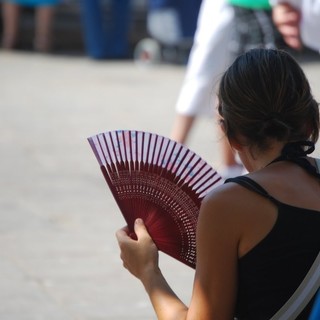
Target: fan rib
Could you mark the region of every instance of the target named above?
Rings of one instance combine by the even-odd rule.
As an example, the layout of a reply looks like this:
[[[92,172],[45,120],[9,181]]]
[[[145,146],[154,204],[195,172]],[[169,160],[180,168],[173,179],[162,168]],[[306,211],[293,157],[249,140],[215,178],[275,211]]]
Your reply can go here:
[[[117,148],[119,155],[119,163],[121,167],[124,166],[125,166],[125,161],[124,161],[122,152],[121,147],[121,143],[119,137],[119,131],[117,131],[115,132],[117,145],[115,147]],[[114,141],[113,139],[112,141]]]
[[[162,153],[162,157],[161,160],[159,156],[160,163],[159,161],[159,167],[161,168],[160,171],[160,176],[162,176],[162,174],[165,169],[165,160],[166,162],[165,158],[169,148],[170,142],[167,138],[166,141],[166,145],[163,155]]]
[[[178,173],[180,169],[183,166],[181,165],[185,165],[185,162],[184,162],[189,152],[188,150],[182,157],[181,160],[180,160],[175,172],[176,172],[176,176],[175,180],[176,184],[180,179],[181,175],[179,177]]]
[[[191,173],[193,169],[191,166],[191,163],[195,157],[195,154],[191,154],[191,156],[187,162],[185,164],[181,171],[179,176],[180,180],[176,183],[181,186],[186,183],[188,183]]]
[[[157,168],[157,171],[159,171],[158,166],[159,168],[159,160],[161,153],[162,147],[163,149],[164,138],[162,137],[160,137],[161,141],[160,144],[159,151],[156,157],[155,164]]]
[[[106,135],[102,135],[105,145],[107,153],[108,153],[110,161],[110,163],[112,171],[118,172],[116,165],[116,159],[114,154],[111,154],[109,148],[109,144],[108,146]],[[111,156],[113,155],[113,157]]]
[[[175,146],[175,148],[179,148],[177,154],[173,153],[173,157],[171,162],[172,164],[170,169],[172,173],[178,172],[177,171],[177,167],[174,167],[176,166],[174,165],[179,166],[179,161],[180,161],[179,159],[181,152],[183,148],[183,146],[178,144],[178,142]]]
[[[197,166],[200,161],[201,163],[201,158],[198,157],[198,158],[192,167],[191,164],[192,160],[197,156],[194,154],[192,156],[185,167],[184,172],[188,169],[190,170],[188,171],[187,171],[184,177],[185,177],[185,180],[188,184],[191,181],[194,175],[193,171]],[[190,178],[189,180],[187,179]]]

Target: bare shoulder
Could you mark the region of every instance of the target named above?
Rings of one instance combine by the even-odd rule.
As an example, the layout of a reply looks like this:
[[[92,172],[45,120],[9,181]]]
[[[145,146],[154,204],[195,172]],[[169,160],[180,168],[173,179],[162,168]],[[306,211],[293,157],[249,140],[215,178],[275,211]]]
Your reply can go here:
[[[218,187],[212,191],[203,199],[202,206],[205,212],[209,211],[213,214],[220,215],[232,215],[237,214],[242,212],[247,203],[255,198],[255,194],[238,184],[231,182]]]
[[[195,314],[199,315],[199,308],[202,313],[205,309],[205,319],[211,319],[220,315],[221,319],[232,319],[236,297],[237,279],[238,247],[241,236],[240,229],[235,222],[234,215],[231,211],[233,207],[229,206],[230,198],[235,199],[237,185],[224,185],[217,188],[204,199],[200,210],[200,214],[197,227],[197,262],[193,297],[191,307]]]
[[[237,249],[237,253],[239,257],[244,255],[268,234],[276,222],[278,210],[274,203],[259,194],[247,189],[240,185],[230,182],[212,191],[204,200],[201,207],[199,218],[199,232],[206,234],[212,233],[211,237],[215,237],[215,241],[219,243],[222,241],[230,248]],[[210,240],[209,236],[204,240]]]
[[[205,197],[201,206],[200,215],[199,219],[209,224],[214,224],[220,228],[224,226],[237,233],[246,232],[248,229],[248,225],[256,225],[269,218],[266,216],[272,215],[273,220],[276,212],[275,205],[266,198],[236,183],[230,182],[219,187],[214,190]]]
[[[232,232],[239,235],[239,231],[241,234],[241,226],[245,220],[246,216],[251,209],[249,204],[256,201],[256,197],[255,194],[235,183],[227,183],[215,189],[204,198],[201,206],[199,220],[204,227],[209,226],[215,229],[219,229],[219,231]]]

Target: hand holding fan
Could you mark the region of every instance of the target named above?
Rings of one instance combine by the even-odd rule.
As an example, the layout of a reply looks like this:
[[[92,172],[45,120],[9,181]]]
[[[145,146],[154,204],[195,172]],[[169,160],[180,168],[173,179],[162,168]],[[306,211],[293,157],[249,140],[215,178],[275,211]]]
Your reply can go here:
[[[205,195],[221,182],[221,177],[206,162],[193,152],[181,144],[159,135],[140,131],[121,130],[103,133],[87,138],[98,161],[103,174],[108,185],[128,225],[129,229],[133,232],[134,221],[138,218],[142,218],[151,236],[159,250],[194,268],[196,263],[196,226],[201,202]]]

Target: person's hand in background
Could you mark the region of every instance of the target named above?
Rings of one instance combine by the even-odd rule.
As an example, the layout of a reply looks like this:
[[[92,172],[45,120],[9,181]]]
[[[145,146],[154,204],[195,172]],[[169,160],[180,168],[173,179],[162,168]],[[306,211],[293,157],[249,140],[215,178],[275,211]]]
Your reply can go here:
[[[302,48],[302,43],[300,33],[300,25],[301,15],[300,11],[291,5],[287,3],[281,3],[273,6],[272,16],[274,23],[281,34],[286,44],[294,49],[299,50]]]

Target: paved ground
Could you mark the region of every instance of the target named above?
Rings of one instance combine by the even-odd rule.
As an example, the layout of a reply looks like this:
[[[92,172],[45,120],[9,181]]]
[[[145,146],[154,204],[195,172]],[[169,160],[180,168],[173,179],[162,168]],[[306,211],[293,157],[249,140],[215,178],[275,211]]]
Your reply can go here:
[[[90,320],[155,319],[141,285],[122,268],[114,233],[124,222],[107,188],[86,138],[101,131],[116,129],[136,129],[150,131],[165,135],[169,135],[174,113],[174,105],[183,77],[185,69],[181,66],[161,66],[145,69],[130,62],[117,62],[111,61],[95,62],[82,57],[44,56],[28,53],[10,53],[0,52],[0,151],[0,211],[0,320]],[[207,119],[201,119],[196,127],[189,146],[218,168],[221,166],[214,123]],[[187,303],[192,283],[192,270],[162,255],[161,263],[169,281]],[[320,99],[320,60],[315,63],[305,63],[304,68],[309,76],[316,96]],[[319,147],[316,153],[320,156]]]

